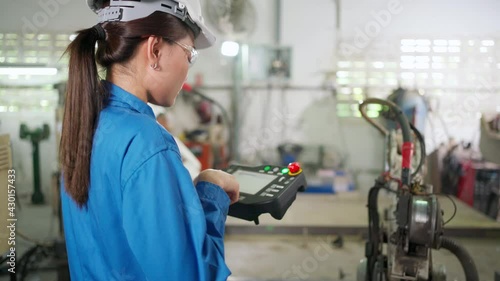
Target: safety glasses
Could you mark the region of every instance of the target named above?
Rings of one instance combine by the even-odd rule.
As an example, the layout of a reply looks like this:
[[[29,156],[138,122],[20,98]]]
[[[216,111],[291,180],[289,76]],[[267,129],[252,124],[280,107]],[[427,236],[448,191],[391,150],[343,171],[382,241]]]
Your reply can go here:
[[[185,50],[188,54],[188,61],[191,67],[194,64],[198,56],[198,51],[193,47],[176,41],[169,38],[164,37],[162,38],[173,43],[179,46]]]

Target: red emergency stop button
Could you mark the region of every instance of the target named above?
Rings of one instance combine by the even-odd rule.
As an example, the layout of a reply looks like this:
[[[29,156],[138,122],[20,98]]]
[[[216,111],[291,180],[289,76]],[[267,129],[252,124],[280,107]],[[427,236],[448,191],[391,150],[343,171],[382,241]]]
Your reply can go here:
[[[290,176],[294,176],[299,174],[303,171],[302,170],[299,163],[297,162],[293,162],[288,165],[289,173]]]

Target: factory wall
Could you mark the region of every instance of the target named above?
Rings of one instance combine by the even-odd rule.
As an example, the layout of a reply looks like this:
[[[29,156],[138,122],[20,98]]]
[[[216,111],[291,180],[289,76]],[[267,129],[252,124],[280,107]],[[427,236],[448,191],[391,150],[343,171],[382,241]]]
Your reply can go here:
[[[474,2],[462,0],[456,1],[445,0],[437,1],[378,0],[374,1],[342,1],[341,29],[339,36],[351,42],[362,42],[358,45],[361,50],[361,58],[363,53],[368,53],[377,42],[392,38],[453,39],[474,39],[478,40],[490,39],[494,40],[500,38],[500,21],[495,13],[500,9],[500,2],[488,0],[474,1]],[[479,119],[482,114],[488,117],[500,111],[500,84],[494,72],[487,73],[488,64],[484,67],[484,76],[482,69],[468,69],[462,64],[460,71],[467,73],[480,73],[476,83],[467,87],[457,88],[444,88],[441,93],[428,96],[432,103],[434,112],[429,116],[425,133],[428,153],[441,143],[446,141],[449,136],[459,141],[472,142],[472,145],[477,147],[479,140]],[[496,52],[484,54],[483,56],[490,56],[488,62],[500,67],[499,47],[495,46]],[[470,56],[468,63],[483,60],[476,54],[464,54]],[[424,88],[429,85],[415,84],[414,88]]]
[[[380,165],[379,156],[366,158],[366,154],[381,148],[381,141],[377,139],[367,144],[366,139],[375,139],[378,134],[360,120],[349,119],[335,120],[334,114],[324,115],[330,104],[333,113],[334,104],[332,92],[320,88],[331,83],[326,79],[336,68],[336,48],[339,38],[353,37],[381,15],[380,11],[394,11],[383,28],[370,39],[374,41],[385,37],[402,36],[460,36],[474,35],[497,36],[500,32],[500,26],[496,11],[500,10],[500,2],[493,0],[466,1],[443,0],[439,1],[375,0],[340,1],[340,30],[336,29],[338,5],[332,0],[282,0],[281,39],[279,44],[292,47],[292,59],[291,80],[286,84],[293,89],[282,90],[278,87],[246,89],[241,103],[240,151],[245,162],[254,163],[265,161],[277,161],[275,146],[285,141],[298,143],[331,146],[333,151],[347,150],[344,156],[332,156],[339,158],[349,156],[351,168],[365,170]],[[0,31],[68,32],[95,25],[95,17],[87,8],[84,0],[18,0],[9,2],[9,9],[0,10]],[[231,36],[218,34],[218,41],[213,48],[200,51],[200,59],[190,72],[189,81],[203,80],[205,86],[229,87],[225,90],[218,89],[206,90],[205,93],[229,108],[233,69],[232,58],[223,57],[220,53],[221,43],[225,40],[235,40]],[[244,40],[247,44],[276,45],[275,24],[276,7],[274,1],[264,0],[251,0],[257,11],[256,30]],[[55,120],[54,113],[18,113],[8,116],[2,113],[2,131],[6,130],[16,137],[18,133],[15,123],[7,126],[6,120],[23,120],[36,126],[42,120]],[[42,152],[47,154],[47,164],[42,165],[44,188],[46,188],[56,156],[55,150],[56,142],[53,134],[50,139],[41,144]],[[31,168],[31,156],[28,142],[15,140],[14,145],[21,151],[17,166],[28,172]],[[464,100],[449,93],[436,98],[447,109],[458,108]],[[472,110],[476,112],[489,105],[489,111],[497,109],[500,104],[499,95],[495,94],[486,101],[481,101]],[[470,124],[465,131],[462,126],[454,126],[450,133],[459,137],[468,136],[474,133],[475,127]],[[181,110],[175,110],[177,119],[185,123],[193,117],[183,115]],[[307,129],[306,125],[314,122],[322,129],[313,131]],[[27,176],[25,188],[32,186]],[[321,104],[324,110],[315,110]],[[56,125],[51,121],[51,128]]]
[[[442,0],[438,1],[426,0],[417,1],[407,0],[357,0],[355,1],[342,1],[341,31],[343,36],[354,35],[358,30],[363,30],[370,21],[378,20],[384,25],[376,36],[412,35],[431,36],[435,35],[444,36],[469,35],[473,36],[486,35],[497,35],[500,31],[500,26],[498,21],[497,12],[500,8],[500,2],[493,0],[470,1],[466,0]],[[386,12],[390,12],[390,16],[386,17]]]
[[[250,84],[258,87],[244,90],[240,106],[239,150],[241,162],[249,164],[280,163],[277,146],[284,143],[293,143],[303,145],[305,149],[301,159],[307,164],[348,169],[355,173],[359,187],[367,188],[371,185],[376,174],[382,170],[382,153],[383,139],[363,121],[358,118],[338,119],[334,111],[336,103],[332,91],[322,87],[330,84],[332,73],[335,69],[335,50],[337,34],[336,25],[336,4],[330,0],[317,0],[313,2],[304,0],[282,1],[280,45],[292,48],[291,79],[283,83],[273,82],[268,84],[256,83]],[[205,84],[210,85],[230,85],[232,77],[228,75],[225,81],[216,78],[222,74],[218,73],[205,73]],[[206,90],[205,93],[224,104],[229,105],[230,90]],[[251,44],[267,44],[271,46],[275,45],[275,38],[271,37],[264,41],[255,42],[252,38],[245,41]],[[324,149],[324,159],[320,161],[319,149]],[[266,32],[272,32],[275,27],[269,24]],[[274,19],[274,13],[270,13],[270,24]],[[268,3],[269,10],[274,8],[274,3]],[[223,58],[224,63],[230,63],[230,59]],[[206,57],[204,63],[210,64]],[[229,64],[227,70],[233,70]],[[213,75],[215,79],[207,79]],[[212,49],[215,53],[220,50]],[[191,76],[192,82],[196,79]]]
[[[363,121],[352,118],[336,120],[334,114],[324,115],[325,111],[317,106],[335,108],[331,91],[312,88],[329,85],[328,74],[336,70],[336,46],[340,38],[353,38],[373,21],[379,20],[384,25],[370,38],[370,43],[387,38],[421,37],[430,38],[443,37],[450,40],[455,37],[498,38],[500,25],[495,13],[500,7],[500,2],[491,0],[474,2],[466,1],[340,1],[340,27],[336,30],[336,5],[334,1],[318,1],[292,0],[282,1],[281,44],[293,48],[292,77],[287,86],[308,89],[268,90],[249,90],[245,92],[243,122],[240,131],[241,141],[240,150],[244,160],[254,163],[277,160],[275,146],[284,141],[330,146],[334,151],[344,150],[341,157],[348,157],[348,167],[369,178],[380,165],[382,142],[378,137],[377,132]],[[452,138],[478,144],[479,113],[491,114],[499,110],[500,100],[497,83],[488,77],[488,81],[468,89],[447,90],[438,95],[431,96],[435,111],[429,118],[426,131],[428,152],[447,139],[446,130]],[[227,100],[229,91],[206,91],[209,95],[223,102]],[[308,130],[305,120],[317,120],[317,130]],[[272,122],[281,122],[286,126],[273,130]],[[220,80],[206,79],[206,83],[218,85]],[[382,18],[385,11],[393,12],[389,18]],[[284,115],[290,119],[283,120]],[[366,50],[371,49],[368,43]]]

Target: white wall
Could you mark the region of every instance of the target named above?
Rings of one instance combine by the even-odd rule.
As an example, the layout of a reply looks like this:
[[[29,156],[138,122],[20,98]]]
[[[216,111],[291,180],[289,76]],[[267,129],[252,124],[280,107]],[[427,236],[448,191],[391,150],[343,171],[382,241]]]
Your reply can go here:
[[[205,85],[231,85],[232,81],[233,64],[232,63],[233,59],[222,56],[220,50],[222,43],[227,40],[237,40],[249,44],[274,44],[274,29],[275,23],[274,16],[276,11],[274,1],[264,0],[251,0],[250,2],[254,5],[256,11],[255,29],[253,33],[243,38],[236,38],[230,34],[225,35],[220,33],[205,19],[207,24],[215,34],[217,38],[216,44],[212,47],[208,49],[200,50],[200,58],[190,71],[188,80],[192,83],[197,75],[202,75]],[[209,0],[202,0],[202,5],[207,5]]]
[[[281,1],[283,6],[281,27],[282,29],[282,45],[292,47],[292,85],[306,86],[320,86],[325,77],[324,71],[334,71],[334,60],[336,40],[336,7],[333,0],[288,0]]]
[[[468,1],[464,0],[442,0],[438,1],[426,0],[415,1],[405,0],[369,0],[341,1],[341,34],[336,34],[335,25],[337,8],[333,0],[317,0],[313,1],[303,0],[282,0],[283,15],[281,24],[282,34],[282,44],[293,47],[292,85],[320,85],[323,80],[323,71],[333,71],[335,41],[338,36],[348,37],[355,36],[357,29],[363,30],[372,21],[376,19],[373,13],[387,10],[388,5],[397,5],[399,13],[391,15],[389,22],[380,32],[379,36],[420,35],[431,36],[444,35],[448,36],[459,35],[498,34],[500,30],[499,18],[496,12],[500,10],[500,2],[495,0]],[[0,31],[38,31],[73,32],[81,28],[89,27],[95,24],[96,16],[88,9],[84,0],[6,0],[0,13]],[[221,42],[232,36],[217,34],[218,40],[216,46],[210,49],[201,51],[201,58],[191,72],[190,81],[199,73],[203,74],[205,83],[209,85],[230,84],[232,68],[230,59],[222,57],[219,51]],[[248,43],[257,44],[275,44],[275,1],[263,0],[251,0],[257,11],[256,30],[244,40]],[[202,0],[203,5],[208,0]],[[217,66],[217,71],[212,70]]]
[[[2,2],[2,8],[0,14],[0,31],[16,32],[41,33],[49,31],[54,32],[73,32],[79,29],[90,27],[95,24],[96,16],[87,8],[86,1],[82,0],[8,0]]]
[[[393,13],[387,23],[372,39],[396,36],[477,36],[482,35],[487,36],[500,34],[500,18],[497,14],[500,9],[500,2],[496,0],[467,1],[463,0],[441,0],[437,1],[425,0],[414,1],[406,0],[369,0],[341,1],[341,18],[340,35],[335,28],[337,8],[333,0],[282,0],[281,44],[292,47],[293,52],[291,85],[315,87],[323,85],[324,71],[335,71],[335,49],[337,40],[341,37],[349,38],[356,35],[357,30],[364,30],[376,17],[372,12],[379,13],[383,10],[387,10],[388,5],[398,5],[397,13]],[[285,91],[273,90],[268,94],[266,90],[249,90],[244,93],[242,112],[241,140],[240,147],[243,153],[249,151],[245,146],[257,146],[266,152],[274,151],[274,146],[283,141],[302,142],[306,143],[312,140],[302,123],[305,111],[307,116],[317,108],[317,102],[331,94],[325,91],[309,90],[289,90]],[[88,10],[84,0],[5,0],[9,2],[0,12],[0,31],[20,31],[29,27],[29,21],[42,31],[46,30],[70,32],[78,29],[92,26],[95,22],[95,16]],[[233,69],[231,59],[220,56],[220,44],[226,39],[233,39],[217,33],[218,41],[213,48],[201,51],[200,59],[190,72],[189,81],[194,82],[197,75],[203,75],[204,85],[231,86]],[[251,0],[257,11],[257,26],[254,33],[246,38],[245,43],[274,45],[275,41],[275,1],[263,0]],[[229,108],[230,90],[212,90],[204,92]],[[331,138],[319,138],[318,142],[329,144],[334,140],[337,129],[329,124],[321,125],[324,134],[330,134]],[[354,162],[361,163],[368,151],[361,151],[354,149],[351,156]],[[59,4],[46,11],[42,8],[49,2]],[[346,127],[350,129],[359,125],[347,122]],[[364,138],[351,136],[347,142]],[[278,122],[282,122],[287,125],[278,129]],[[324,111],[318,110],[318,120],[322,120],[319,114]],[[449,103],[446,108],[453,108],[453,104]],[[250,161],[254,154],[245,159]],[[44,18],[48,19],[47,23],[42,22]],[[357,147],[353,141],[350,146]],[[285,121],[282,116],[288,116]]]
[[[434,111],[428,117],[425,135],[427,152],[430,153],[442,143],[446,143],[449,136],[458,142],[471,143],[474,148],[478,149],[480,138],[480,119],[482,115],[487,120],[491,120],[497,112],[500,112],[500,93],[496,91],[489,92],[487,88],[483,88],[471,93],[451,92],[445,93],[440,96],[433,96]]]
[[[376,14],[380,14],[380,11],[391,11],[390,7],[397,12],[391,13],[387,26],[382,28],[380,35],[393,36],[417,35],[430,36],[483,35],[499,34],[500,28],[498,13],[500,9],[500,2],[495,0],[480,0],[476,1],[462,0],[421,0],[417,1],[407,0],[357,0],[355,1],[342,1],[341,29],[343,36],[354,35],[357,28],[363,30],[369,22],[377,19]]]
[[[341,30],[340,36],[353,46],[361,46],[361,52],[357,59],[362,60],[365,54],[372,51],[375,42],[382,42],[386,39],[396,38],[449,39],[496,39],[500,38],[500,19],[497,15],[500,10],[500,2],[495,0],[468,1],[464,0],[441,0],[437,1],[425,0],[416,1],[404,0],[356,0],[356,1],[342,1]],[[428,153],[440,143],[448,139],[444,131],[449,130],[449,135],[459,141],[473,142],[477,146],[479,139],[479,113],[491,114],[496,112],[500,103],[500,96],[497,79],[488,75],[479,74],[477,83],[468,89],[460,89],[456,90],[445,87],[442,94],[429,97],[439,105],[439,110],[429,117],[431,123],[427,123],[426,133]],[[498,40],[495,53],[484,54],[484,57],[491,56],[492,63],[499,63],[498,50]],[[487,64],[484,69],[474,69],[460,68],[460,72],[484,71],[489,75]],[[380,48],[374,56],[383,60],[383,53],[379,54]],[[366,40],[367,44],[355,44]],[[444,120],[446,130],[440,120]],[[463,50],[461,56],[467,57]],[[429,87],[429,85],[417,85],[423,87]],[[485,85],[484,79],[488,80]]]

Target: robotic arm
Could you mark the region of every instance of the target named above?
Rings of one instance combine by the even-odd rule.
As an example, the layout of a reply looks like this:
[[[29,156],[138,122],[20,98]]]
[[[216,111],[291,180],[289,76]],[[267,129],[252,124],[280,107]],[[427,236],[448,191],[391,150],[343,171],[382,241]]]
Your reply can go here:
[[[425,157],[425,149],[422,136],[415,127],[410,124],[399,108],[393,102],[377,99],[368,99],[358,106],[363,117],[385,135],[388,135],[388,131],[365,114],[365,106],[370,103],[381,104],[387,109],[383,116],[396,120],[402,131],[403,142],[401,150],[401,172],[400,179],[396,179],[390,171],[377,179],[374,186],[370,189],[368,201],[369,223],[369,234],[365,252],[366,259],[363,260],[358,269],[358,281],[387,280],[446,280],[445,273],[432,270],[432,249],[445,248],[452,252],[459,260],[464,269],[467,281],[479,281],[477,270],[471,257],[464,248],[450,239],[444,236],[444,225],[442,217],[442,212],[437,196],[432,193],[432,185],[423,185],[414,177],[420,170],[423,157]],[[387,225],[383,228],[380,220],[377,201],[378,193],[382,189],[394,194],[396,203],[392,211],[388,212],[386,217]],[[413,151],[413,144],[411,139],[410,130],[414,131],[422,149],[420,163],[415,172],[411,174],[411,159]],[[391,183],[396,180],[398,184],[396,189],[391,188]],[[387,243],[387,249],[385,254],[382,245]]]

